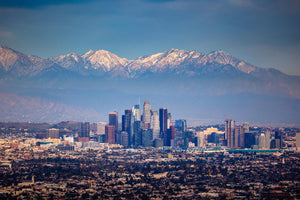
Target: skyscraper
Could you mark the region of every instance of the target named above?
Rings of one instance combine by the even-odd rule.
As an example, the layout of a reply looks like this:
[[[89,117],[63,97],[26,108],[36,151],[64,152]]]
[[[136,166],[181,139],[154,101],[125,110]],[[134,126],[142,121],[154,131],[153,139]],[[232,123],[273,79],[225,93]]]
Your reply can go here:
[[[90,126],[89,122],[82,122],[81,125],[80,134],[79,132],[79,137],[89,137],[90,135]]]
[[[89,122],[83,122],[82,124],[81,122],[81,127],[78,137],[78,141],[83,142],[87,142],[89,141],[90,133],[90,126]]]
[[[234,132],[235,125],[235,121],[231,119],[226,119],[225,122],[225,140],[227,140],[227,147],[234,147],[235,143],[235,130]]]
[[[130,132],[131,124],[131,115],[132,111],[130,110],[125,110],[125,114],[123,115],[122,116],[122,131]]]
[[[115,134],[115,126],[113,125],[106,125],[105,128],[105,142],[111,144],[115,144],[115,137],[116,139]]]
[[[165,134],[167,130],[167,127],[168,123],[167,125],[168,117],[168,112],[167,108],[161,108],[159,109],[159,113],[160,129],[161,135],[164,135]]]
[[[134,121],[141,121],[141,115],[140,106],[138,105],[134,105],[132,109],[132,114],[134,118]]]
[[[106,123],[104,122],[98,122],[97,125],[97,134],[100,135],[104,135],[105,133],[105,129]]]
[[[152,108],[151,112],[150,127],[151,130],[152,128],[153,135],[153,139],[158,139],[160,135],[160,125],[159,116],[157,110],[153,110]]]
[[[126,132],[127,134],[127,145],[125,146],[130,146],[131,144],[132,138],[131,140],[132,136],[133,127],[132,124],[132,110],[128,109],[124,111],[126,112],[124,113],[126,114],[122,115],[122,132]],[[124,135],[124,134],[125,133],[121,134]]]
[[[151,114],[150,111],[150,105],[149,100],[145,100],[144,102],[143,111],[143,122],[148,122],[150,123]]]
[[[115,126],[115,130],[117,133],[118,129],[118,112],[109,112],[109,125],[111,125]]]

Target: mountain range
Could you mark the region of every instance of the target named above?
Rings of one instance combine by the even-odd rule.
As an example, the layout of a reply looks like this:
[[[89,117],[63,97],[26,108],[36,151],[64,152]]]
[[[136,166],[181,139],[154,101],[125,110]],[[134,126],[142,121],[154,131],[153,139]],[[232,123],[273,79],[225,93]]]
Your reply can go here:
[[[300,124],[299,108],[300,94],[300,77],[287,75],[275,69],[257,67],[235,57],[224,51],[216,51],[206,54],[196,51],[189,51],[174,49],[152,55],[140,57],[134,60],[123,58],[104,50],[91,50],[82,55],[72,53],[46,59],[35,56],[27,55],[4,46],[0,46],[0,83],[2,96],[8,96],[15,99],[19,97],[21,105],[25,98],[37,99],[36,104],[40,105],[40,98],[49,103],[55,103],[67,109],[61,109],[61,112],[44,112],[50,114],[39,118],[41,114],[37,112],[35,116],[27,121],[39,119],[52,122],[56,119],[62,119],[63,113],[76,108],[92,110],[94,117],[96,112],[101,113],[101,116],[114,109],[120,111],[136,103],[139,96],[152,100],[159,106],[166,106],[170,105],[178,117],[190,119],[196,122],[217,120],[221,121],[226,113],[241,120],[256,122],[261,121],[273,123]],[[6,117],[0,116],[0,120],[22,121],[14,107],[17,103],[10,105],[5,103]],[[49,106],[42,105],[39,112],[43,112],[42,106],[49,110]],[[23,116],[22,108],[26,107],[25,103],[19,109]],[[76,117],[76,120],[84,120],[86,117]],[[10,109],[15,114],[9,114]],[[93,119],[97,121],[106,119]],[[180,110],[181,106],[184,111]]]

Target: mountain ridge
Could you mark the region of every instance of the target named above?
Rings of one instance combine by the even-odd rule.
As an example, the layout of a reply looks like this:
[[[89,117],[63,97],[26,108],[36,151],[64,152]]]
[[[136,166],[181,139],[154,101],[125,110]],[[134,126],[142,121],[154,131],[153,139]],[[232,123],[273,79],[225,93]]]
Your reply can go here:
[[[21,67],[29,66],[32,68],[26,73],[17,73],[19,76],[24,75],[36,74],[33,70],[41,71],[43,67],[46,68],[56,64],[66,69],[80,73],[83,75],[90,75],[97,72],[102,75],[105,73],[111,73],[113,77],[117,74],[122,76],[122,72],[125,78],[134,78],[135,76],[145,72],[160,73],[160,72],[173,71],[180,73],[188,68],[191,70],[195,69],[199,71],[199,68],[208,65],[230,65],[242,72],[249,74],[249,73],[254,72],[259,68],[235,57],[222,50],[214,51],[208,54],[205,54],[195,50],[184,50],[172,49],[162,52],[147,56],[142,56],[134,60],[129,60],[125,58],[122,58],[106,50],[91,50],[81,55],[75,53],[71,53],[46,59],[35,56],[29,56],[4,46],[0,44],[0,66],[4,71],[8,71],[16,66]]]
[[[80,108],[85,109],[93,109],[98,113],[107,113],[113,110],[123,111],[124,105],[131,106],[140,95],[162,106],[167,105],[179,118],[218,119],[225,114],[235,115],[237,119],[250,121],[261,120],[279,122],[289,122],[300,124],[299,108],[300,94],[300,76],[290,76],[275,69],[259,68],[235,57],[224,51],[214,51],[206,54],[193,50],[188,51],[173,49],[147,56],[142,56],[133,60],[126,59],[104,50],[91,50],[81,55],[74,53],[52,57],[47,59],[23,54],[7,47],[0,46],[0,92],[3,102],[0,107],[3,112],[0,116],[0,120],[36,120],[40,119],[54,121],[53,114],[61,120],[66,112],[69,119],[86,120],[86,116],[76,114],[75,109]],[[95,112],[84,112],[88,115],[96,116]],[[28,117],[22,118],[25,113]],[[93,121],[99,121],[96,117]],[[52,106],[54,101],[56,106]]]

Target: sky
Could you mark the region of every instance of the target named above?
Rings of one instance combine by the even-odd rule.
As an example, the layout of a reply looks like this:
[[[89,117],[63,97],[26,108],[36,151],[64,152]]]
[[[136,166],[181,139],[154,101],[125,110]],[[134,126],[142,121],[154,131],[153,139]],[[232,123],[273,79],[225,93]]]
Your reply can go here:
[[[291,75],[300,75],[300,0],[294,0],[189,0],[79,0],[75,1],[69,0],[0,0],[0,44],[7,46],[23,53],[46,58],[74,52],[82,55],[90,49],[96,50],[103,49],[129,59],[135,59],[141,56],[157,53],[173,48],[188,50],[195,50],[206,53],[216,50],[224,50],[236,57],[244,60],[259,67],[274,68]]]

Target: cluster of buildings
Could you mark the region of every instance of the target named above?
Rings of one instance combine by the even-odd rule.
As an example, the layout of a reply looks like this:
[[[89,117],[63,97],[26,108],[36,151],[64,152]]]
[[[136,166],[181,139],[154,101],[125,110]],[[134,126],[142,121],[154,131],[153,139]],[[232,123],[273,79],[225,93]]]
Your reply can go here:
[[[171,113],[169,113],[167,108],[161,108],[158,110],[152,109],[149,101],[145,99],[142,110],[139,105],[135,105],[130,109],[126,109],[120,118],[118,112],[109,112],[108,117],[108,123],[102,122],[95,124],[91,124],[88,122],[81,122],[75,131],[64,128],[50,128],[47,133],[38,133],[36,138],[51,138],[57,139],[61,138],[64,144],[57,147],[61,150],[74,150],[74,144],[79,142],[84,147],[97,147],[101,143],[105,143],[113,145],[121,145],[125,148],[154,147],[156,148],[165,147],[184,149],[194,148],[198,149],[217,148],[242,149],[258,149],[262,150],[275,149],[281,149],[290,146],[284,140],[284,135],[280,129],[263,128],[263,129],[250,127],[248,123],[237,123],[232,119],[225,119],[225,125],[214,127],[187,128],[187,121],[183,119],[173,120]]]
[[[250,131],[248,123],[244,123],[242,124],[236,125],[235,120],[230,119],[226,119],[225,122],[225,135],[223,143],[223,145],[228,147],[231,148],[240,148],[263,149],[279,149],[283,148],[283,136],[280,130],[279,129],[273,130],[275,131],[271,133],[271,129],[266,129],[262,131],[257,132],[259,131],[254,130]]]

